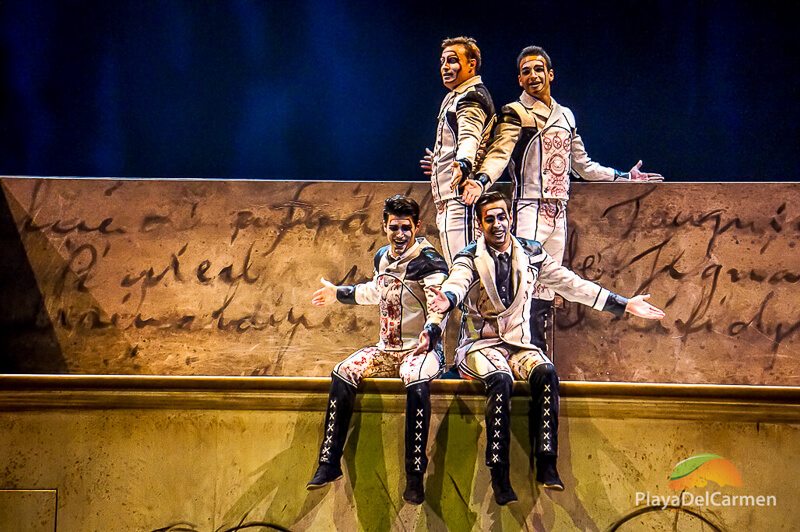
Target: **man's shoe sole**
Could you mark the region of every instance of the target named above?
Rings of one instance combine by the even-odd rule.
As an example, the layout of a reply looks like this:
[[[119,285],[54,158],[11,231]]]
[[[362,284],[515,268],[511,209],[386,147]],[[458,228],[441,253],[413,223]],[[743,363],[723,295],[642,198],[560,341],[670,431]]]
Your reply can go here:
[[[424,503],[424,498],[421,500],[420,501],[412,500],[403,496],[403,500],[408,503],[411,504],[416,505],[420,505]]]
[[[343,478],[343,474],[340,474],[339,476],[333,479],[326,482],[320,484],[316,484],[308,483],[307,486],[307,490],[310,491],[316,490],[321,488],[329,484],[337,481]]]
[[[499,502],[495,496],[495,502],[500,506],[504,506],[518,502],[518,498],[514,492],[514,496],[513,498],[506,501],[507,502]]]
[[[518,499],[514,499],[503,503],[496,503],[500,506],[506,506],[514,504],[519,502]]]

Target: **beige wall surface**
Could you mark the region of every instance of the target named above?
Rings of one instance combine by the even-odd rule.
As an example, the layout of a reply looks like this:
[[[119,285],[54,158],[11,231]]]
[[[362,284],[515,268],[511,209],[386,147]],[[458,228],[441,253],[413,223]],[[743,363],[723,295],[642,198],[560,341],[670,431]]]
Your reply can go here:
[[[624,531],[795,530],[799,519],[796,457],[800,451],[800,412],[796,403],[787,405],[773,399],[710,398],[704,403],[685,389],[673,399],[634,391],[616,399],[570,392],[562,399],[559,468],[568,490],[560,493],[542,492],[530,469],[527,423],[528,401],[523,397],[514,398],[512,421],[512,482],[521,500],[518,504],[501,509],[493,501],[488,470],[483,463],[485,440],[483,417],[484,400],[477,387],[465,394],[435,392],[429,449],[431,460],[426,480],[427,502],[420,507],[403,503],[403,418],[404,396],[399,381],[383,393],[361,393],[345,453],[345,478],[331,486],[311,493],[304,488],[315,467],[326,398],[323,381],[316,391],[280,393],[262,386],[258,394],[233,389],[179,390],[125,390],[117,386],[99,390],[42,389],[0,392],[0,491],[0,530],[25,530],[26,522],[40,523],[42,512],[57,519],[59,532],[175,530],[209,532],[266,522],[293,530],[476,530],[619,530]],[[700,453],[714,453],[731,462],[743,479],[737,487],[714,475],[685,491],[694,497],[710,493],[721,504],[725,497],[753,497],[751,505],[716,506],[693,501],[675,505],[664,498],[681,494],[669,486],[668,476],[678,462]],[[18,490],[45,490],[52,496],[37,509],[11,503]],[[57,513],[53,513],[53,493],[57,494]]]
[[[310,306],[310,296],[322,276],[336,283],[361,282],[372,275],[372,254],[385,243],[381,228],[381,200],[396,192],[410,193],[422,203],[427,237],[438,246],[429,186],[423,183],[285,182],[185,181],[3,178],[0,202],[0,236],[4,249],[4,267],[0,274],[2,346],[0,373],[40,373],[324,376],[345,355],[377,339],[377,309],[338,306],[320,309]],[[576,183],[569,213],[568,265],[578,273],[624,295],[652,293],[652,302],[668,311],[661,324],[613,316],[568,304],[559,310],[555,360],[563,380],[800,385],[800,254],[797,249],[800,226],[800,184],[588,184]]]

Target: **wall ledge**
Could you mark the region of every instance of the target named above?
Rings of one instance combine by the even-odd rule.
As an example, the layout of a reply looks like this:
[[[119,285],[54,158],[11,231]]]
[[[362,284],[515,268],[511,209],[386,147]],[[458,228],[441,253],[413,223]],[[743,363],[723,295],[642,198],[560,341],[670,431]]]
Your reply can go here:
[[[109,375],[0,375],[0,412],[63,409],[273,410],[322,411],[325,406],[330,378],[274,377],[145,376]],[[696,419],[768,422],[800,422],[800,387],[695,384],[630,383],[562,381],[560,387],[562,395],[562,416],[577,417]],[[440,413],[456,408],[463,413],[481,414],[484,407],[484,393],[480,382],[458,379],[440,379],[432,384],[433,411]],[[358,409],[363,412],[403,412],[405,396],[400,379],[366,379],[359,393]],[[516,382],[514,388],[516,416],[526,413],[527,383]]]

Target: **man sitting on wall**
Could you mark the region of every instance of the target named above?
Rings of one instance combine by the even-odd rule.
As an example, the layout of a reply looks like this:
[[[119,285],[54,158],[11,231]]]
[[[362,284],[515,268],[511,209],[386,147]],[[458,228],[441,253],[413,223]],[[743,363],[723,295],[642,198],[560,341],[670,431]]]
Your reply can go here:
[[[380,338],[377,345],[361,348],[334,367],[317,470],[307,486],[309,490],[319,488],[342,477],[340,462],[354,405],[357,388],[362,378],[400,376],[407,389],[405,443],[405,464],[407,483],[403,496],[408,503],[421,504],[424,500],[423,478],[428,462],[426,450],[430,417],[430,399],[429,382],[443,372],[444,360],[440,344],[430,350],[417,350],[418,335],[426,322],[440,324],[441,314],[429,314],[427,304],[434,296],[434,289],[440,287],[448,272],[447,263],[426,239],[415,237],[419,229],[419,205],[412,199],[398,194],[385,200],[383,215],[387,245],[378,250],[374,258],[374,278],[369,282],[353,286],[335,286],[322,278],[323,286],[313,294],[312,304],[322,306],[338,301],[345,304],[380,305]]]
[[[464,303],[467,331],[456,353],[456,364],[462,375],[480,380],[485,384],[488,397],[485,416],[487,436],[486,463],[490,467],[493,490],[497,504],[504,505],[517,500],[509,479],[510,401],[513,377],[528,380],[533,401],[534,437],[532,444],[536,458],[536,479],[548,489],[563,490],[564,486],[556,469],[559,398],[558,379],[554,366],[538,346],[535,328],[529,319],[536,283],[540,283],[569,300],[619,315],[626,312],[648,319],[662,319],[664,312],[646,302],[650,295],[640,295],[627,299],[582,278],[549,256],[538,242],[513,236],[510,231],[512,221],[509,200],[499,192],[489,192],[479,198],[474,207],[483,235],[455,256],[449,277],[441,287],[432,289],[435,295],[428,308],[437,317]],[[416,353],[423,353],[438,341],[442,329],[431,319],[421,334]]]

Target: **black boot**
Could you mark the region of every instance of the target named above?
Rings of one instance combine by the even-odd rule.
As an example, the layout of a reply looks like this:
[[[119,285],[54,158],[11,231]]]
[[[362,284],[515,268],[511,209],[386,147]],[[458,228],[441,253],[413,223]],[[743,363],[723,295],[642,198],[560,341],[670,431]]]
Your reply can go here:
[[[542,483],[544,488],[556,491],[562,491],[565,489],[556,467],[557,457],[548,455],[540,455],[536,457],[536,478],[537,482]]]
[[[323,441],[320,448],[319,465],[312,479],[307,484],[307,490],[317,489],[342,477],[341,458],[355,402],[356,388],[346,382],[333,373],[324,423]]]
[[[403,495],[403,499],[407,502],[411,504],[419,505],[423,503],[425,499],[424,484],[424,474],[408,473],[406,475],[406,486]]]
[[[553,310],[553,300],[533,299],[531,303],[531,308],[530,325],[532,338],[531,343],[540,348],[543,353],[548,354],[548,343],[552,344],[553,319],[554,315]]]
[[[510,402],[513,379],[505,373],[495,373],[485,379],[487,391],[486,418],[487,443],[486,456],[486,463],[491,468],[492,484],[496,502],[501,506],[517,500],[517,497],[511,486],[509,476],[510,418]]]
[[[518,498],[511,485],[508,465],[500,465],[499,464],[490,468],[491,476],[491,481],[495,499],[498,505],[504,506],[510,503],[516,502]]]
[[[532,444],[536,458],[537,469],[536,480],[544,485],[548,489],[564,490],[564,486],[557,472],[556,463],[558,448],[559,383],[558,377],[554,366],[550,363],[544,363],[537,366],[533,369],[529,378],[532,403],[532,415],[535,440]]]
[[[405,441],[405,466],[407,483],[403,496],[404,500],[413,504],[422,504],[425,498],[424,489],[424,475],[428,462],[426,450],[427,445],[430,419],[430,388],[429,381],[408,386],[407,391]]]
[[[330,483],[340,479],[343,475],[340,465],[323,464],[319,464],[313,477],[307,484],[307,489],[309,491],[321,488]]]

